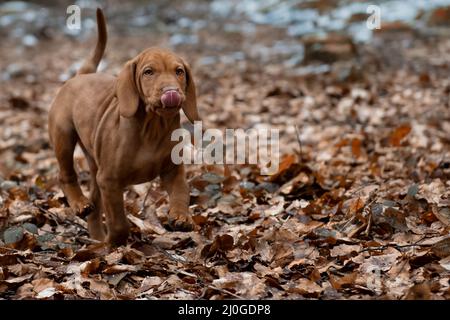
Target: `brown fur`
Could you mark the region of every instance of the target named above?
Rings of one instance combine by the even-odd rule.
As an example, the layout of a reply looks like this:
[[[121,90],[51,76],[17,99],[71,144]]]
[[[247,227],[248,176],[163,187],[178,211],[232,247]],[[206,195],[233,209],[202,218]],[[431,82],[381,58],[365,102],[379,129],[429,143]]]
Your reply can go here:
[[[193,222],[189,212],[189,192],[183,166],[173,164],[170,157],[172,148],[177,143],[170,140],[171,132],[180,127],[180,107],[164,108],[161,102],[161,95],[164,89],[168,87],[177,89],[182,99],[181,107],[190,121],[198,120],[194,82],[190,68],[182,59],[170,51],[154,48],[147,49],[126,64],[118,77],[95,72],[105,49],[107,36],[105,21],[102,12],[99,8],[97,12],[98,34],[98,43],[91,58],[86,61],[75,77],[66,82],[59,91],[51,107],[49,115],[49,134],[58,162],[60,171],[59,176],[61,187],[72,209],[82,215],[88,214],[88,227],[91,237],[115,245],[124,244],[128,238],[129,226],[124,210],[123,191],[126,186],[146,182],[160,175],[163,187],[168,191],[170,201],[169,220],[174,229],[189,230],[193,229]],[[91,190],[90,199],[86,198],[81,191],[74,168],[73,153],[77,142],[81,147],[87,159],[91,173]],[[153,69],[154,75],[142,74],[149,66]],[[106,231],[103,224],[102,211],[106,217]],[[183,71],[181,75],[176,72],[181,68]]]

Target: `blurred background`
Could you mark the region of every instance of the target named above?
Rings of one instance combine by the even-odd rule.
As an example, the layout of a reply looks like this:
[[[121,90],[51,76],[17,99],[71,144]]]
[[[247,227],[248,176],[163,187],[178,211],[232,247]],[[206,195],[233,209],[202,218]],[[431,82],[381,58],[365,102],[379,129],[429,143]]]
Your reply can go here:
[[[441,121],[448,118],[450,0],[394,1],[301,0],[161,1],[68,1],[0,1],[0,34],[2,41],[0,52],[0,120],[2,124],[0,146],[4,160],[0,168],[6,174],[28,164],[17,160],[29,148],[49,149],[45,130],[47,109],[58,87],[71,77],[96,44],[95,8],[102,7],[106,13],[109,36],[106,53],[100,68],[116,75],[125,61],[149,46],[168,47],[186,58],[194,68],[199,98],[199,106],[206,127],[233,128],[267,127],[278,128],[281,133],[283,153],[290,153],[299,149],[295,126],[303,126],[299,133],[306,157],[316,160],[328,161],[336,155],[334,146],[340,144],[350,152],[352,138],[362,142],[367,134],[388,132],[403,123],[437,124],[444,140],[449,124]],[[71,4],[81,8],[80,29],[68,29],[66,22],[70,15],[66,10]],[[434,140],[430,140],[430,131],[413,125],[413,133],[422,148],[429,148]],[[380,28],[373,29],[367,27],[369,5],[375,5],[380,14]]]
[[[100,68],[116,75],[125,61],[149,46],[161,46],[170,48],[187,59],[193,67],[196,76],[200,110],[203,114],[206,126],[225,128],[270,126],[280,129],[286,154],[298,147],[294,125],[303,125],[300,135],[307,154],[328,160],[334,152],[311,149],[328,129],[335,138],[334,125],[343,133],[356,134],[365,126],[364,131],[383,130],[420,115],[431,119],[441,111],[438,117],[447,116],[447,101],[449,58],[450,0],[396,0],[374,1],[320,0],[280,0],[146,1],[61,1],[0,1],[0,34],[2,41],[0,52],[0,108],[3,112],[0,149],[11,151],[11,145],[16,148],[13,158],[34,140],[33,146],[46,145],[47,139],[41,132],[47,109],[57,88],[73,74],[93,48],[96,40],[95,8],[102,7],[106,13],[109,36],[106,53]],[[435,99],[445,104],[424,110],[419,100],[424,99],[426,105],[435,102],[429,93],[417,98],[414,86],[425,87],[437,84],[444,94]],[[69,29],[66,24],[69,15],[67,7],[74,4],[81,8],[80,29]],[[35,126],[8,116],[11,107],[17,112],[36,113],[40,123]],[[371,30],[367,25],[369,5],[376,5],[380,12],[380,29]],[[17,162],[1,164],[7,172],[14,169]],[[402,107],[391,109],[391,99]],[[421,135],[422,147],[428,145]]]
[[[201,66],[217,63],[236,64],[249,59],[270,66],[265,72],[276,73],[278,63],[292,74],[301,75],[312,73],[325,73],[329,71],[329,65],[339,60],[355,58],[358,44],[370,43],[380,46],[380,37],[387,33],[392,37],[395,33],[402,41],[397,45],[406,46],[411,45],[411,37],[427,37],[447,34],[450,21],[450,0],[379,0],[375,1],[323,0],[268,0],[158,1],[72,1],[59,0],[55,1],[2,1],[0,7],[0,24],[1,36],[9,47],[15,47],[15,55],[64,38],[76,56],[78,48],[85,49],[84,41],[91,40],[95,33],[95,7],[102,7],[106,12],[112,41],[120,41],[122,48],[110,46],[111,51],[122,51],[125,56],[134,54],[141,49],[154,44],[163,45],[186,52],[201,52],[201,56],[194,58],[195,63]],[[71,5],[77,5],[81,10],[81,28],[73,31],[66,27],[66,19],[70,16],[65,10]],[[366,25],[369,15],[366,11],[370,4],[379,7],[382,26],[381,30],[370,30]],[[140,46],[124,47],[128,42],[137,39]],[[312,67],[306,67],[312,63],[317,63]],[[8,73],[1,78],[7,79]]]

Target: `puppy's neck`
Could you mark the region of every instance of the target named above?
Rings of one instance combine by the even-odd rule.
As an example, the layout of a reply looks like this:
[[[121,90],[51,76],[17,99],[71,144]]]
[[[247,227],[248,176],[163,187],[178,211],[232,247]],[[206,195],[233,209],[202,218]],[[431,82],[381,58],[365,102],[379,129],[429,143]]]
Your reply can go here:
[[[129,118],[120,117],[121,127],[126,128],[125,133],[126,132],[135,136],[139,136],[142,142],[147,141],[164,141],[171,138],[170,137],[174,130],[180,127],[180,114],[165,117],[157,114],[151,111],[147,112],[144,107],[140,107],[134,116]]]
[[[142,119],[142,124],[140,132],[141,136],[145,139],[163,138],[172,134],[172,131],[180,127],[180,115],[179,113],[174,116],[166,117],[161,116],[155,113],[150,111],[151,112],[146,112]]]

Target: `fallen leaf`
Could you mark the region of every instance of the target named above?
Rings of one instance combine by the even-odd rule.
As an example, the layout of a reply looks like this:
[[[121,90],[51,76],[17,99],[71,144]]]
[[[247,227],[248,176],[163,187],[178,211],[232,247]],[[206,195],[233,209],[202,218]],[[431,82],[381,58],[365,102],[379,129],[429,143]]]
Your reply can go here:
[[[395,147],[399,147],[401,145],[401,141],[411,132],[411,127],[409,124],[405,124],[398,127],[391,133],[389,138],[390,140],[390,144]]]
[[[297,293],[306,297],[317,298],[319,297],[323,290],[323,288],[316,283],[308,279],[304,278],[301,278],[299,279],[293,283],[289,284],[290,285],[286,288],[284,289],[288,291],[288,292]]]
[[[37,299],[44,299],[49,298],[56,294],[57,292],[55,288],[53,287],[49,287],[39,292],[36,296]]]
[[[450,256],[450,238],[446,238],[432,245],[431,250],[435,255],[441,258],[445,258],[449,256]]]
[[[166,233],[167,232],[163,227],[156,225],[154,225],[144,220],[142,220],[137,217],[133,215],[129,214],[127,217],[132,223],[138,227],[143,234],[155,234],[162,235]]]

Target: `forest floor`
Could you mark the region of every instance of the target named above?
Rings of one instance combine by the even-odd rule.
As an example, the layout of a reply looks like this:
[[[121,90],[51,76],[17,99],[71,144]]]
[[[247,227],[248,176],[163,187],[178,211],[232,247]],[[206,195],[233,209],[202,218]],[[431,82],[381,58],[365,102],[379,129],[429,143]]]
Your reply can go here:
[[[128,188],[124,195],[132,232],[127,245],[112,250],[88,237],[86,221],[72,214],[57,182],[58,167],[47,135],[47,112],[56,91],[69,76],[68,70],[85,57],[93,47],[95,37],[86,35],[86,41],[77,41],[61,33],[43,31],[36,44],[26,46],[13,37],[5,38],[0,49],[1,86],[0,91],[0,299],[310,299],[450,299],[450,101],[450,40],[444,34],[420,35],[413,28],[397,25],[380,32],[367,44],[355,44],[346,36],[329,34],[323,39],[291,40],[289,46],[304,45],[304,61],[300,64],[284,57],[285,43],[277,47],[276,40],[287,36],[282,28],[261,25],[247,36],[235,31],[219,32],[223,25],[218,23],[198,33],[197,44],[179,43],[165,31],[123,32],[116,26],[110,26],[104,72],[117,73],[126,60],[148,46],[169,46],[188,60],[193,67],[198,93],[198,104],[205,128],[248,128],[264,126],[280,130],[281,163],[276,175],[262,176],[255,165],[187,165],[191,197],[191,209],[196,225],[194,232],[170,232],[163,227],[168,205],[166,194],[161,190],[158,181]],[[82,188],[88,194],[90,177],[87,165],[80,152],[75,153]],[[265,45],[275,49],[268,55]]]

